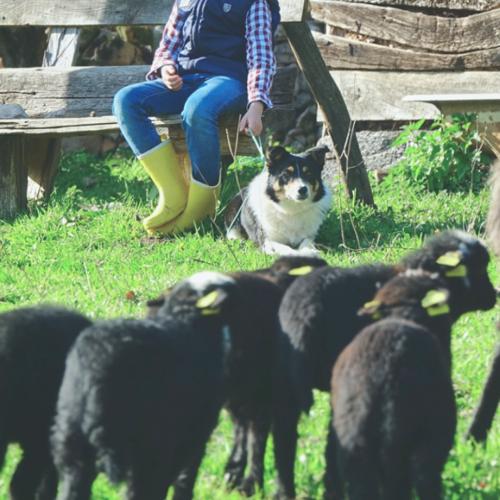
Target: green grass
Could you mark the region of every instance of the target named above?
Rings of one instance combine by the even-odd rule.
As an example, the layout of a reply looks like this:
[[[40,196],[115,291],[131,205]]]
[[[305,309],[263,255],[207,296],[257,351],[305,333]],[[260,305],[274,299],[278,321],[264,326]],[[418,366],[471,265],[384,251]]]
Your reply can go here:
[[[221,270],[250,269],[269,264],[273,258],[260,254],[250,243],[228,242],[221,237],[220,229],[207,223],[194,233],[156,244],[141,244],[143,232],[139,219],[148,214],[154,204],[154,191],[138,164],[121,153],[102,161],[81,152],[64,158],[54,194],[48,204],[32,204],[29,212],[12,221],[0,222],[0,312],[39,302],[61,304],[79,309],[93,318],[143,315],[145,302],[181,278],[203,269]],[[340,187],[334,199],[334,207],[320,233],[319,241],[325,258],[333,265],[352,265],[375,261],[393,262],[406,252],[419,246],[423,237],[437,230],[454,227],[482,235],[488,200],[487,190],[467,194],[427,193],[396,177],[389,182],[374,187],[378,208],[352,207],[344,199]],[[468,315],[456,326],[453,339],[454,374],[459,414],[457,440],[444,475],[447,499],[500,499],[500,425],[497,417],[486,448],[473,446],[463,441],[462,437],[480,393],[497,337],[494,327],[495,312]],[[319,498],[322,491],[323,451],[328,420],[328,396],[318,393],[310,416],[302,420],[296,470],[298,493],[309,498]],[[240,495],[225,491],[222,479],[224,466],[231,444],[231,424],[224,412],[211,440],[199,476],[196,489],[197,498],[237,499]],[[259,169],[257,160],[243,159],[228,175],[223,194],[222,207],[236,188],[236,174],[243,183]],[[7,498],[7,484],[21,451],[11,446],[0,480],[0,499]],[[110,487],[103,477],[94,484],[94,499],[119,499],[119,490]],[[274,490],[274,469],[271,443],[266,458],[265,494],[268,498]],[[491,277],[498,283],[498,275],[492,262]]]

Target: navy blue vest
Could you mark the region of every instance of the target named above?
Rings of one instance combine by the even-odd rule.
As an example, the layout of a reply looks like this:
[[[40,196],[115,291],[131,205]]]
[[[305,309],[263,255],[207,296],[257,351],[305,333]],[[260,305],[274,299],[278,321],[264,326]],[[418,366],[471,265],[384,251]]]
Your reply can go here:
[[[181,74],[197,72],[229,76],[246,82],[247,74],[245,32],[246,14],[255,0],[176,0],[179,10],[189,12],[182,30],[183,44],[178,57],[179,73]],[[271,8],[272,16],[273,32],[280,20],[278,0],[268,0]]]

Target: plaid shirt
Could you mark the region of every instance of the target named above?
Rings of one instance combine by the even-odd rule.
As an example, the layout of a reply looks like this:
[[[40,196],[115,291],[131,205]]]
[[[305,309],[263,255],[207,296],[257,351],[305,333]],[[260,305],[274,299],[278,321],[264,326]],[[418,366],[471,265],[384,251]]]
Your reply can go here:
[[[271,20],[271,12],[267,0],[255,0],[247,14],[245,23],[246,57],[248,72],[247,83],[248,103],[259,101],[263,102],[267,108],[273,107],[270,98],[270,91],[273,77],[276,71],[276,62],[273,51]],[[165,65],[176,65],[177,58],[183,44],[182,35],[182,29],[187,16],[185,12],[179,10],[175,1],[172,11],[163,31],[161,42],[157,50],[150,70],[146,76],[149,81],[158,77],[160,68]]]

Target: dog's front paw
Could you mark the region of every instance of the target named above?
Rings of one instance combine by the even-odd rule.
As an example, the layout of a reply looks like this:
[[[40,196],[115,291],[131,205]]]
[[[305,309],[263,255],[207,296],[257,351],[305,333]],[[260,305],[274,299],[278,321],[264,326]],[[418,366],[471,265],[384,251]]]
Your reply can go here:
[[[309,257],[316,257],[320,256],[320,252],[314,245],[313,241],[308,239],[304,239],[301,243],[298,248],[298,254],[302,256]]]
[[[299,251],[288,246],[277,242],[273,241],[266,240],[261,248],[263,252],[270,255],[289,256],[295,256],[300,255]]]

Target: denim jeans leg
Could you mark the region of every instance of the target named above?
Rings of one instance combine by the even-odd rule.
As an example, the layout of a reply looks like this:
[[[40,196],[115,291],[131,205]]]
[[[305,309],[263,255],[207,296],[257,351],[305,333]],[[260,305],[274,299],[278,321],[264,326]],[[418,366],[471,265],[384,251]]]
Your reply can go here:
[[[200,182],[212,186],[218,184],[220,167],[220,152],[218,128],[219,117],[225,112],[244,112],[247,99],[245,82],[225,76],[217,76],[206,79],[186,101],[182,115],[185,134],[191,161],[193,178]]]
[[[161,140],[149,117],[164,114],[180,114],[187,99],[195,89],[191,84],[187,83],[178,91],[172,91],[167,88],[161,79],[156,79],[126,86],[118,91],[113,100],[113,113],[117,120],[122,133],[133,152],[137,156],[146,152],[159,144]]]

